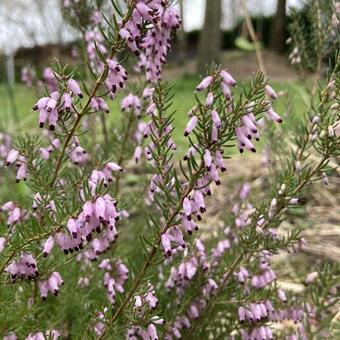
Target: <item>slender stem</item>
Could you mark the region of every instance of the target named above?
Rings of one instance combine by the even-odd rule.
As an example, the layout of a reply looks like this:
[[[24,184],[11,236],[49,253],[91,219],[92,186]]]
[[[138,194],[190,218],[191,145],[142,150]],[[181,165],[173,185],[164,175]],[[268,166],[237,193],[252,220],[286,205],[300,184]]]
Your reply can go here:
[[[119,164],[122,168],[123,166],[123,162],[125,158],[125,152],[128,139],[130,135],[130,131],[132,126],[134,116],[133,112],[130,112],[129,118],[126,130],[123,139],[120,154],[118,160],[118,166]],[[114,192],[114,196],[118,196],[117,195],[119,191],[120,179],[121,177],[119,173],[118,173],[116,177]]]
[[[65,155],[67,147],[71,140],[81,120],[82,115],[78,114],[74,124],[71,130],[68,134],[63,145],[62,149],[56,164],[54,175],[51,181],[50,185],[51,189],[54,185],[59,173],[61,167],[62,161]]]
[[[266,73],[264,61],[262,53],[260,44],[257,38],[251,19],[247,6],[244,0],[240,0],[242,8],[245,18],[247,27],[251,38],[254,44],[257,58],[260,70],[266,75]]]

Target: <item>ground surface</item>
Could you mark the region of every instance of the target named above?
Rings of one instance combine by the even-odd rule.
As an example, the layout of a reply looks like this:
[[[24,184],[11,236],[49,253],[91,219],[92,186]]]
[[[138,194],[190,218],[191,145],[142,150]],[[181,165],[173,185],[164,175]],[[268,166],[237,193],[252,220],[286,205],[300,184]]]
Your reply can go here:
[[[224,53],[222,60],[222,64],[238,79],[247,79],[250,75],[258,70],[258,65],[255,53],[248,53],[236,50]],[[263,51],[263,54],[266,71],[268,75],[273,82],[292,82],[298,80],[296,73],[289,63],[286,57],[278,55],[270,51]],[[178,79],[184,74],[196,75],[196,60],[189,60],[183,67],[173,67],[165,72],[165,77],[169,79]]]

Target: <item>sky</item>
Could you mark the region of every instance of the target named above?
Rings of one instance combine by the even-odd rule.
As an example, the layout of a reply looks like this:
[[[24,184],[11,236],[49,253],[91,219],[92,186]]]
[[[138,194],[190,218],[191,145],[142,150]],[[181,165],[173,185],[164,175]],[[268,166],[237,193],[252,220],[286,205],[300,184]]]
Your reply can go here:
[[[205,0],[184,0],[184,29],[187,31],[193,30],[201,28],[204,20],[204,16]],[[238,17],[242,14],[239,8],[237,0],[222,0],[223,5],[222,9],[223,13],[222,27],[225,29],[229,29],[234,26]],[[275,13],[277,4],[277,0],[248,0],[247,2],[248,8],[252,15],[260,15],[269,16]],[[303,0],[287,0],[287,9],[290,7],[301,7],[303,3]]]
[[[73,31],[63,22],[59,7],[59,0],[0,0],[0,50],[6,54],[14,53],[20,46],[29,47],[39,44],[67,42],[73,40],[75,36]],[[189,31],[201,28],[204,20],[204,12],[205,0],[184,0],[184,30]],[[229,29],[234,26],[238,17],[241,15],[237,0],[223,0],[223,11],[222,28]],[[278,0],[247,0],[248,7],[252,15],[272,15],[275,11]],[[303,0],[287,0],[287,7],[292,6],[301,6]]]

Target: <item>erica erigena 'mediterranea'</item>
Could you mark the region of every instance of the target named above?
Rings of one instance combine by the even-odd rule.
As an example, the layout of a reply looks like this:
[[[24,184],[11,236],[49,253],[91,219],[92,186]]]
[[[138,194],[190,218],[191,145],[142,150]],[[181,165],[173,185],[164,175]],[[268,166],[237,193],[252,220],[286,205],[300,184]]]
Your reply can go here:
[[[178,150],[172,134],[176,126],[171,104],[175,87],[161,80],[162,68],[170,48],[171,34],[181,26],[177,11],[167,0],[128,1],[124,11],[114,2],[114,19],[102,18],[98,9],[84,2],[89,20],[82,31],[84,40],[84,59],[96,81],[81,81],[78,73],[56,63],[53,69],[46,69],[43,76],[48,91],[33,105],[44,138],[25,137],[10,145],[5,137],[1,142],[1,159],[8,168],[16,167],[16,182],[26,181],[31,203],[7,201],[1,204],[1,214],[4,218],[0,243],[1,260],[0,265],[1,285],[11,285],[10,290],[19,298],[12,304],[7,302],[1,315],[5,320],[4,339],[35,339],[90,336],[98,339],[109,338],[147,339],[212,338],[272,339],[277,336],[285,336],[289,339],[308,338],[318,325],[318,334],[327,336],[321,319],[331,317],[336,293],[336,264],[308,274],[301,293],[295,294],[280,286],[277,273],[271,264],[272,256],[279,251],[297,252],[307,245],[298,228],[282,237],[279,226],[287,211],[301,204],[301,191],[312,181],[321,177],[327,184],[327,161],[339,151],[339,59],[325,87],[319,90],[320,98],[312,114],[298,134],[296,153],[283,155],[282,167],[275,172],[276,181],[260,202],[251,198],[251,184],[245,183],[230,191],[230,205],[224,207],[223,227],[199,228],[211,208],[211,202],[222,182],[222,173],[228,174],[229,147],[236,147],[240,153],[256,152],[261,135],[284,120],[273,108],[278,95],[261,72],[239,87],[230,70],[212,65],[194,90],[196,103],[188,113],[188,120],[183,134],[188,146],[183,155]],[[122,120],[96,140],[96,118],[100,113],[108,121],[111,100],[121,100]],[[145,75],[145,81],[138,85],[129,80],[128,67],[122,55],[134,55],[134,70]],[[128,191],[129,159],[143,169],[133,193]],[[296,326],[278,331],[271,325],[289,319]],[[11,315],[13,308],[24,318],[34,315],[24,326]],[[308,160],[310,148],[315,148],[321,158],[316,164]],[[64,1],[65,8],[76,15],[77,1]],[[33,84],[31,75],[26,69],[23,76],[25,82]],[[1,293],[8,302],[14,296]]]

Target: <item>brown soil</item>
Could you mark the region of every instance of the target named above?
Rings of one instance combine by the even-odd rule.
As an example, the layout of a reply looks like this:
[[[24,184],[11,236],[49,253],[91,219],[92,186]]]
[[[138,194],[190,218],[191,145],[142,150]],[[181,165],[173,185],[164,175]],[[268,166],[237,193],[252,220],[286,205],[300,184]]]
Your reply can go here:
[[[258,70],[258,65],[255,52],[230,51],[223,54],[223,66],[229,69],[236,78],[241,79],[248,78],[250,75]],[[293,81],[298,78],[295,70],[290,65],[286,57],[286,56],[277,55],[273,52],[264,49],[263,54],[265,64],[266,72],[271,79],[275,81]],[[196,74],[196,60],[188,60],[184,66],[169,68],[164,71],[165,78],[172,80],[177,78],[185,74]]]

